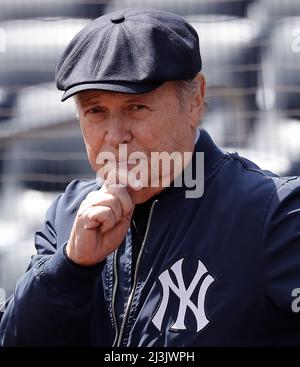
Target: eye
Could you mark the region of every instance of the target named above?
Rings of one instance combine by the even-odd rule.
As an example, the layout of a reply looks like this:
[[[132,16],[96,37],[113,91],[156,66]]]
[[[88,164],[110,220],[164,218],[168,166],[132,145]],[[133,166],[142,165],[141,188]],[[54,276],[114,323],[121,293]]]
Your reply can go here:
[[[148,106],[141,104],[133,104],[129,106],[128,105],[128,110],[130,115],[134,118],[141,118],[145,117],[150,113],[150,109]]]
[[[133,105],[132,108],[133,111],[139,111],[145,109],[147,109],[147,106],[143,105]]]
[[[96,106],[97,107],[94,107],[88,110],[87,113],[90,114],[94,115],[95,114],[103,113],[104,111],[104,109],[100,107]]]
[[[106,118],[106,116],[107,110],[104,108],[100,106],[95,106],[91,107],[84,112],[84,115],[88,120],[97,122],[101,121]]]

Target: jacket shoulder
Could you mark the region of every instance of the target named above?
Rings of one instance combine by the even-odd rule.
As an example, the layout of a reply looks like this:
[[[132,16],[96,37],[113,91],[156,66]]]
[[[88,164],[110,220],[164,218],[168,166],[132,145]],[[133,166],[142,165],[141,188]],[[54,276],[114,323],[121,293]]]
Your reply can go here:
[[[296,177],[281,177],[269,171],[262,169],[252,162],[245,158],[240,156],[236,153],[230,154],[229,158],[219,174],[219,185],[226,194],[227,201],[234,205],[242,208],[248,213],[257,213],[253,217],[253,221],[260,221],[264,223],[268,223],[268,218],[271,212],[276,211],[278,207],[282,207],[282,205],[287,199],[292,200],[295,206],[300,206],[299,200],[300,186],[300,178]]]
[[[71,203],[75,205],[76,206],[80,206],[77,204],[80,204],[87,195],[89,192],[94,191],[99,189],[99,185],[97,184],[96,180],[91,180],[77,179],[73,181],[66,187],[66,188],[64,193],[61,196],[61,198],[60,202],[64,205],[70,205]]]
[[[270,190],[275,192],[279,190],[287,191],[292,182],[293,182],[292,186],[300,185],[299,178],[295,176],[287,177],[283,177],[276,174],[270,171],[262,169],[253,162],[244,157],[241,156],[237,153],[228,153],[232,164],[232,170],[234,170],[236,178],[238,178],[243,182],[246,187],[253,185],[255,186],[260,184],[261,185],[269,188]],[[239,171],[239,174],[236,173]]]
[[[74,180],[67,186],[63,195],[68,196],[75,196],[80,195],[80,196],[86,192],[92,191],[99,188],[98,184],[97,184],[96,180],[79,179],[75,179],[77,180]]]

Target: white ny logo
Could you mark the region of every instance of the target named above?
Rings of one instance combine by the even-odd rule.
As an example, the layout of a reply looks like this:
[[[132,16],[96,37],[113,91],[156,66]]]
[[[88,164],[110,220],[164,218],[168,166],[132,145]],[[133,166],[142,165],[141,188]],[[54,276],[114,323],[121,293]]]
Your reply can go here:
[[[215,279],[207,273],[200,287],[198,295],[198,302],[197,307],[190,299],[197,285],[204,274],[208,271],[202,262],[198,259],[198,268],[188,288],[186,288],[183,278],[182,269],[183,258],[174,263],[171,269],[175,275],[177,281],[178,287],[173,282],[170,276],[169,269],[165,270],[158,278],[162,286],[163,292],[162,300],[158,310],[152,320],[152,321],[159,331],[161,331],[162,322],[168,305],[169,297],[169,290],[171,289],[179,299],[180,303],[177,318],[171,329],[174,330],[186,330],[185,321],[185,317],[188,306],[196,318],[197,326],[197,332],[204,328],[209,322],[205,314],[204,303],[205,305],[205,298],[207,290],[210,285]]]

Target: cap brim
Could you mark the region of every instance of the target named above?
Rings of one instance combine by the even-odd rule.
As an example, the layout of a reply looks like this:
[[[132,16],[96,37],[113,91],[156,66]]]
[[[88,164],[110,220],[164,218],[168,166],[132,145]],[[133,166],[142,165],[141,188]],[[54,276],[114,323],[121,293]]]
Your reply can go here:
[[[106,83],[94,83],[80,84],[72,87],[65,91],[61,99],[62,102],[80,92],[88,90],[98,90],[109,91],[119,93],[126,93],[131,94],[146,93],[151,91],[157,88],[163,84],[163,82],[158,83],[141,84],[133,83],[124,83],[120,84],[116,83],[112,84]]]

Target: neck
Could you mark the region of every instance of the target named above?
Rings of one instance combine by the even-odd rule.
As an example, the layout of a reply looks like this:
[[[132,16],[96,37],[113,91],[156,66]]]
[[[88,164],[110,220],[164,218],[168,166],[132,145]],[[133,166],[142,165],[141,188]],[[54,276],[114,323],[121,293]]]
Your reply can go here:
[[[163,191],[166,188],[162,187],[147,187],[142,189],[138,191],[128,188],[128,191],[135,205],[136,204],[140,204],[145,202],[149,200],[149,199]]]

